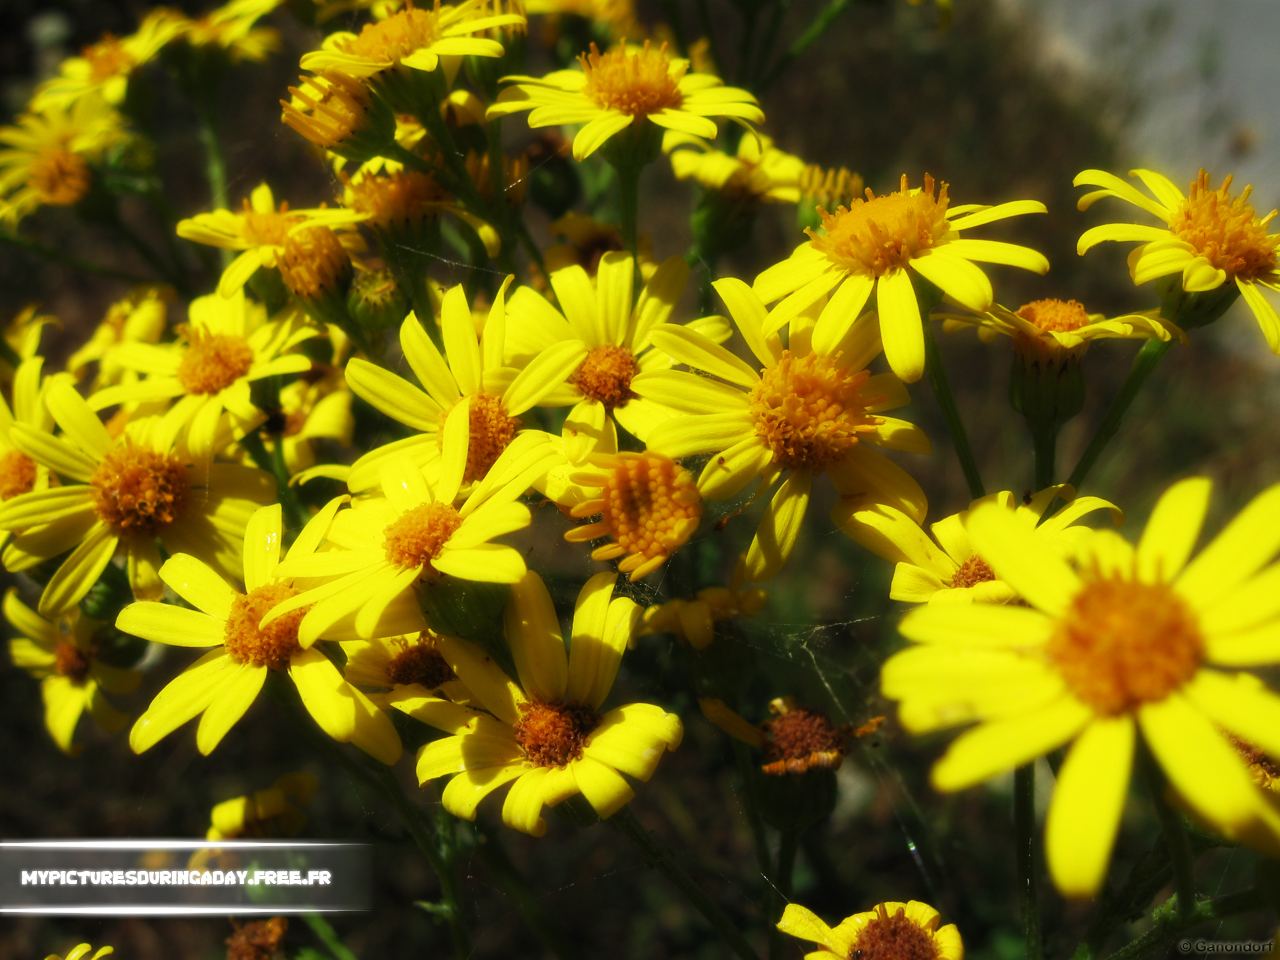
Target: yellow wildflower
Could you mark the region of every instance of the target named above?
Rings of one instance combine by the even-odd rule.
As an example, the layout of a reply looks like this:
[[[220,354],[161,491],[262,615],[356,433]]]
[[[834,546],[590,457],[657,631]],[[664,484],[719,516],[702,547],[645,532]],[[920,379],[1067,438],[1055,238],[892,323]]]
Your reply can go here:
[[[940,915],[934,908],[920,901],[878,903],[872,910],[846,917],[836,928],[830,928],[810,910],[798,904],[788,904],[776,928],[789,935],[819,944],[822,949],[806,954],[806,960],[863,958],[874,960],[963,960],[964,948],[957,928],[953,923],[939,927]]]
[[[772,138],[763,136],[742,136],[735,156],[714,149],[703,139],[671,131],[664,136],[663,148],[669,155],[676,178],[682,180],[693,178],[705,189],[721,192],[738,199],[754,202],[797,203],[800,198],[800,178],[805,168],[803,161],[775,147]]]

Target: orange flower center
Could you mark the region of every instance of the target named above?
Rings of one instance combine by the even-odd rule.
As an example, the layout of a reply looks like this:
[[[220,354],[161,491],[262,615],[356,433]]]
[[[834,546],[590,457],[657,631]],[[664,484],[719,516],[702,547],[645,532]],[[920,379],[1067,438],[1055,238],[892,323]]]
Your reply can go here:
[[[877,908],[877,915],[867,922],[850,948],[849,960],[937,960],[939,953],[938,946],[930,931],[905,916],[904,910],[900,906],[891,917],[885,906],[881,903]]]
[[[228,387],[249,371],[254,359],[253,351],[243,338],[233,335],[208,333],[198,329],[187,328],[184,332],[189,342],[175,375],[187,394],[214,394]]]
[[[180,518],[191,488],[184,465],[176,458],[165,455],[127,439],[108,451],[90,479],[91,494],[95,510],[99,517],[119,535],[153,536]]]
[[[839,766],[845,754],[847,732],[834,725],[824,713],[816,709],[802,706],[782,706],[780,715],[761,724],[764,735],[764,751],[768,762],[762,770],[768,775],[800,775],[811,769],[833,769]]]
[[[420,172],[403,170],[396,173],[384,176],[363,175],[348,183],[351,195],[348,205],[357,212],[369,215],[368,224],[375,228],[401,227],[420,222],[423,218],[438,213],[438,205],[448,201],[448,194],[430,177]]]
[[[1074,695],[1105,717],[1129,712],[1144,703],[1160,701],[1194,676],[1203,658],[1204,642],[1197,620],[1178,595],[1166,585],[1101,577],[1087,582],[1060,621],[1046,648],[1047,656],[1063,676]]]
[[[340,72],[321,72],[317,77],[300,77],[301,87],[288,87],[289,92],[302,107],[282,101],[282,120],[309,140],[325,149],[330,149],[346,140],[353,132],[365,126],[372,96],[362,83]]]
[[[647,40],[641,50],[629,52],[623,40],[603,55],[592,42],[590,53],[578,56],[587,80],[582,90],[584,95],[602,109],[618,111],[634,118],[642,118],[669,108],[678,109],[684,101],[677,85],[688,67],[681,65],[674,69],[665,43],[657,50],[652,49]]]
[[[428,47],[438,39],[439,29],[439,0],[434,11],[429,11],[411,7],[381,21],[365,25],[359,35],[346,43],[344,52],[376,62],[397,61],[421,49]]]
[[[797,359],[785,350],[781,358],[762,372],[761,382],[751,389],[750,401],[756,432],[773,452],[774,462],[791,469],[806,469],[819,474],[842,458],[846,451],[858,442],[860,433],[873,432],[883,420],[866,414],[866,406],[873,401],[862,396],[861,389],[869,378],[869,372],[836,365],[829,357],[813,354]]]
[[[627,553],[651,559],[668,557],[687,541],[697,527],[701,514],[701,499],[692,476],[684,468],[667,457],[652,452],[619,454],[612,469],[604,476],[602,519],[609,529],[609,534]]]
[[[985,561],[976,555],[971,557],[962,564],[951,579],[951,587],[956,588],[968,588],[980,583],[993,581],[997,579],[994,573]]]
[[[258,625],[271,609],[298,594],[301,592],[284,583],[271,583],[256,588],[248,594],[235,596],[225,628],[224,643],[228,653],[235,661],[279,670],[287,666],[290,657],[301,650],[298,638],[298,627],[310,607],[306,607],[291,611],[274,620],[263,628]]]
[[[59,642],[55,650],[55,659],[54,670],[57,675],[65,677],[78,684],[83,683],[88,675],[90,668],[90,654],[82,649],[69,639]]]
[[[519,418],[509,416],[500,398],[481,392],[459,399],[459,403],[469,403],[470,434],[466,467],[464,473],[464,484],[484,478],[501,454],[512,441],[521,424]],[[443,430],[437,433],[438,447],[443,450]],[[442,425],[448,414],[447,410],[441,418]]]
[[[632,352],[624,348],[611,345],[593,347],[569,380],[587,396],[599,401],[611,410],[628,402],[633,396],[630,390],[631,379],[640,371]]]
[[[462,519],[452,505],[444,503],[424,503],[411,508],[384,529],[384,549],[388,562],[402,570],[421,569],[423,577],[433,577],[437,574],[430,562],[436,558],[453,533],[462,525]]]
[[[263,960],[277,955],[278,950],[287,930],[288,922],[284,917],[274,917],[268,920],[249,922],[235,929],[230,937],[226,939],[228,960]]]
[[[7,500],[15,496],[31,492],[34,487],[37,474],[37,464],[19,450],[11,450],[0,456],[0,500]]]
[[[1253,207],[1247,201],[1253,186],[1247,186],[1239,197],[1233,197],[1228,193],[1233,177],[1228,176],[1219,190],[1210,190],[1207,172],[1202,169],[1196,181],[1191,184],[1188,198],[1175,212],[1169,223],[1171,231],[1180,239],[1190,244],[1215,267],[1226,272],[1228,277],[1252,280],[1274,273],[1276,265],[1276,250],[1280,235],[1268,235],[1265,228],[1276,215],[1275,210],[1263,218],[1257,218]]]
[[[522,714],[514,726],[514,738],[533,765],[543,767],[564,767],[570,762],[581,758],[587,737],[599,725],[600,717],[590,705],[572,701],[564,703],[545,703],[533,701],[520,704]]]
[[[134,57],[124,47],[120,40],[111,33],[105,33],[98,43],[86,46],[82,50],[82,57],[89,62],[91,79],[95,82],[100,82],[116,76],[130,73],[137,65]]]
[[[63,149],[53,149],[42,152],[31,165],[27,183],[38,195],[42,203],[50,205],[74,205],[88,193],[91,181],[91,172],[84,158],[73,152]]]
[[[434,690],[450,680],[456,679],[456,675],[436,646],[430,634],[424,631],[414,643],[404,644],[402,649],[387,665],[387,674],[392,683],[397,685],[418,683],[430,690]]]
[[[288,213],[288,201],[282,202],[278,211],[264,212],[254,212],[247,197],[243,202],[243,235],[249,246],[282,246],[291,227],[304,221],[302,216]]]
[[[906,175],[902,175],[900,191],[876,198],[868,187],[867,200],[855,199],[849,207],[840,206],[834,215],[819,207],[825,236],[806,229],[813,247],[844,269],[877,277],[906,266],[909,261],[937,245],[951,228],[945,217],[948,203],[947,184],[943,183],[936,198],[934,179],[926,173],[923,190],[910,193]]]
[[[1069,332],[1077,330],[1091,322],[1082,303],[1074,300],[1066,301],[1050,298],[1027,303],[1017,310],[1016,314],[1045,332]]]
[[[326,226],[316,226],[301,230],[287,237],[284,243],[284,252],[278,264],[281,275],[289,290],[304,301],[314,300],[324,295],[337,295],[352,271],[350,259],[334,231]]]

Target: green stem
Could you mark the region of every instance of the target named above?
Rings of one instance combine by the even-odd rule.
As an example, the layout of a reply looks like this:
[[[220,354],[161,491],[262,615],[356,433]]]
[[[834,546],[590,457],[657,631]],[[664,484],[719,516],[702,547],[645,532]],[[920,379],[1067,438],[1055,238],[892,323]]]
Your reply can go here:
[[[1036,425],[1032,427],[1034,454],[1034,472],[1035,484],[1032,490],[1039,491],[1052,485],[1054,481],[1058,429],[1056,423]]]
[[[771,908],[767,916],[770,922],[769,939],[769,960],[781,960],[786,951],[785,936],[776,927],[791,896],[795,863],[800,841],[803,831],[796,829],[781,832],[777,866],[772,879],[771,892]]]
[[[706,919],[735,954],[744,960],[759,960],[758,956],[743,936],[737,925],[721,910],[678,864],[670,851],[651,837],[626,806],[604,822],[628,839],[641,853],[649,864],[664,875]]]
[[[1104,416],[1088,446],[1068,480],[1077,491],[1107,445],[1115,435],[1125,414],[1151,374],[1170,348],[1173,342],[1152,339],[1145,342],[1135,358],[1126,381]]]
[[[1146,933],[1108,956],[1106,960],[1137,960],[1153,952],[1165,942],[1205,922],[1218,920],[1266,908],[1266,900],[1258,888],[1247,890],[1199,902],[1186,912],[1177,903],[1179,898],[1175,895],[1153,913],[1153,925]]]
[[[638,268],[638,217],[639,183],[642,167],[634,164],[625,164],[617,168],[618,195],[620,215],[620,229],[625,250],[631,254]]]
[[[1035,773],[1033,763],[1016,768],[1014,776],[1014,818],[1017,876],[1026,960],[1038,960],[1042,955],[1042,944],[1039,911],[1038,882],[1034,845],[1035,831],[1035,814],[1034,803]]]
[[[952,392],[949,383],[925,304],[920,303],[925,344],[927,374],[944,417],[972,499],[983,497],[985,492],[979,469],[971,447]]]
[[[94,263],[6,232],[0,231],[0,242],[49,260],[67,265],[84,272],[108,278],[137,284],[153,282],[150,278]]]
[[[286,527],[298,531],[311,519],[298,498],[296,489],[289,484],[289,474],[283,458],[283,445],[280,438],[276,439],[274,453],[267,451],[258,431],[250,431],[238,441],[260,469],[271,472],[277,483],[277,495],[286,515]]]
[[[545,947],[559,960],[581,960],[584,955],[578,946],[572,942],[564,928],[543,907],[539,896],[519,872],[503,848],[496,832],[483,825],[478,825],[475,849],[488,874],[511,902],[525,923]]]
[[[344,945],[332,927],[321,915],[314,913],[303,914],[303,919],[336,960],[357,960],[355,954]]]
[[[436,872],[441,884],[445,908],[442,912],[446,915],[458,960],[467,960],[472,951],[471,941],[460,899],[456,875],[445,861],[437,844],[437,840],[404,793],[399,783],[388,767],[379,764],[376,775],[380,785],[399,813],[411,835]]]
[[[200,91],[195,97],[195,102],[200,140],[204,151],[206,175],[209,185],[212,210],[229,210],[226,160],[218,134],[215,113],[215,97]],[[233,253],[229,250],[221,249],[218,254],[224,271],[231,261]]]
[[[1181,815],[1171,807],[1165,797],[1166,781],[1155,760],[1147,754],[1139,758],[1139,765],[1153,802],[1173,862],[1174,886],[1177,897],[1179,919],[1185,919],[1190,916],[1196,903],[1195,882],[1195,859]]]

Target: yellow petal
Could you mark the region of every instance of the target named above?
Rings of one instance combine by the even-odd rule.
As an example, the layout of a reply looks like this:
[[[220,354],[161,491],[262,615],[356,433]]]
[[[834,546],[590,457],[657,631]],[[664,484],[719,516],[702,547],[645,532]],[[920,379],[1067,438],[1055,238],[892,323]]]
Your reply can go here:
[[[1171,583],[1181,572],[1199,536],[1212,488],[1212,482],[1207,478],[1189,478],[1173,485],[1161,497],[1154,508],[1137,549],[1138,578],[1146,582]]]
[[[554,701],[563,698],[568,680],[568,663],[558,619],[549,593],[541,578],[530,570],[519,582],[513,585],[505,614],[506,635],[523,689],[541,700]]]
[[[178,595],[198,609],[221,621],[230,619],[232,604],[238,594],[227,582],[205,563],[187,554],[175,554],[161,567],[160,576]]]
[[[508,826],[534,836],[542,836],[546,830],[546,824],[540,815],[543,804],[541,782],[548,772],[544,767],[527,768],[509,791],[502,810],[502,819]]]
[[[206,709],[197,730],[197,747],[203,755],[208,755],[253,703],[265,682],[268,668],[245,663],[229,670],[224,674],[217,694]]]
[[[43,591],[38,607],[38,613],[49,619],[55,619],[81,600],[97,580],[114,555],[118,542],[118,536],[105,523],[99,522],[89,532],[81,543],[61,565],[51,578]]]
[[[1276,484],[1256,496],[1182,572],[1175,584],[1179,594],[1185,597],[1198,609],[1207,608],[1254,574],[1280,550],[1280,484]]]
[[[478,702],[508,726],[514,726],[521,716],[519,705],[527,701],[525,694],[516,683],[511,680],[494,661],[477,646],[456,638],[443,636],[438,639],[438,647],[455,673],[466,685]]]
[[[924,371],[925,359],[924,340],[919,308],[910,278],[905,270],[896,270],[879,278],[877,282],[877,305],[880,321],[881,338],[886,358],[895,374],[905,382],[912,383],[919,380]]]
[[[130,604],[121,611],[116,622],[117,628],[124,632],[149,640],[178,646],[201,647],[215,646],[224,643],[226,627],[225,622],[200,611],[158,602],[143,601]]]
[[[571,764],[573,775],[583,795],[602,819],[607,819],[628,803],[634,796],[634,792],[624,778],[612,768],[589,756],[584,756]]]
[[[521,763],[513,763],[506,766],[494,767],[465,771],[453,777],[443,791],[441,799],[445,809],[455,816],[467,820],[475,820],[477,804],[487,795],[504,784],[523,775],[528,768]]]
[[[1031,604],[1053,615],[1062,614],[1072,597],[1082,588],[1079,577],[1046,541],[1018,522],[1010,511],[994,504],[984,504],[971,512],[966,527],[976,553],[984,559],[999,578],[1008,583]]]
[[[807,509],[813,476],[807,471],[795,471],[780,487],[762,518],[748,551],[746,561],[746,575],[749,580],[759,582],[773,577],[783,566],[795,547]]]

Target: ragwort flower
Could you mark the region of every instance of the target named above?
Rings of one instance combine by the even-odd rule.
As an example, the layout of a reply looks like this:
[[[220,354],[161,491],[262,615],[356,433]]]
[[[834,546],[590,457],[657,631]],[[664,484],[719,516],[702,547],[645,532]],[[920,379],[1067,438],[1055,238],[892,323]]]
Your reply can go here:
[[[114,953],[114,948],[110,946],[102,946],[89,957],[89,953],[92,949],[91,945],[83,942],[67,953],[66,957],[62,958],[55,954],[51,954],[44,960],[96,960]]]
[[[1189,563],[1207,508],[1211,483],[1199,477],[1177,483],[1161,497],[1136,548],[1109,530],[1083,540],[1077,573],[1046,540],[999,506],[987,504],[972,513],[966,527],[977,552],[1030,606],[928,605],[905,617],[899,630],[916,644],[890,658],[882,669],[883,694],[901,701],[901,722],[915,733],[976,721],[978,725],[958,738],[932,771],[933,784],[945,792],[963,789],[1073,741],[1058,777],[1046,825],[1047,862],[1056,885],[1067,896],[1092,896],[1103,883],[1126,795],[1139,732],[1181,800],[1197,815],[1233,839],[1280,846],[1280,815],[1264,800],[1227,733],[1280,757],[1280,698],[1237,669],[1280,661],[1280,565],[1268,563],[1280,548],[1280,484],[1260,494]]]
[[[508,826],[539,837],[546,831],[541,811],[580,792],[602,818],[610,817],[635,796],[622,773],[647,782],[664,752],[678,748],[684,732],[679,718],[654,705],[636,702],[601,713],[641,610],[629,598],[612,598],[615,575],[598,573],[585,584],[576,603],[568,655],[551,598],[539,576],[531,572],[513,587],[506,613],[506,634],[520,682],[513,682],[484,652],[465,641],[442,636],[438,641],[452,668],[486,712],[434,698],[401,698],[398,709],[452,735],[426,744],[418,753],[417,772],[420,783],[453,774],[441,797],[445,808],[455,816],[473,821],[479,801],[502,785],[514,780],[501,815]]]
[[[1181,272],[1183,291],[1200,294],[1233,282],[1254,314],[1273,353],[1280,353],[1280,317],[1259,288],[1280,291],[1280,272],[1277,268],[1277,252],[1280,236],[1266,231],[1278,212],[1274,210],[1259,219],[1248,200],[1253,186],[1247,186],[1237,198],[1229,192],[1233,177],[1228,176],[1219,190],[1210,190],[1208,174],[1202,169],[1185,196],[1169,179],[1152,171],[1137,168],[1129,175],[1139,177],[1156,198],[1152,199],[1112,174],[1099,170],[1085,170],[1076,176],[1074,184],[1102,187],[1080,198],[1078,205],[1082,211],[1103,197],[1115,197],[1131,203],[1164,221],[1168,229],[1136,224],[1105,224],[1087,230],[1077,242],[1080,255],[1101,241],[1142,241],[1129,255],[1130,272],[1135,285]]]
[[[298,608],[263,625],[265,614],[301,592],[280,569],[282,510],[278,504],[261,508],[251,516],[245,530],[243,580],[246,592],[238,593],[218,573],[192,556],[176,553],[159,571],[163,581],[192,607],[146,601],[125,606],[115,624],[120,630],[156,642],[185,647],[215,648],[197,660],[158,694],[129,734],[132,750],[141,754],[179,726],[202,714],[195,741],[201,753],[208,755],[255,701],[271,670],[287,672],[308,712],[328,735],[341,742],[352,742],[383,763],[394,764],[403,750],[398,735],[385,714],[342,678],[337,668],[320,650],[300,644],[297,627],[305,612]],[[316,549],[337,505],[336,501],[309,522],[290,549],[291,555],[309,555]]]
[[[531,128],[578,123],[584,124],[573,139],[574,159],[583,160],[610,139],[632,125],[640,126],[647,120],[659,126],[710,139],[718,135],[713,117],[728,117],[753,123],[763,122],[764,115],[752,94],[739,88],[727,87],[714,74],[688,74],[689,61],[669,55],[665,43],[659,48],[627,46],[624,40],[601,55],[593,42],[590,53],[579,56],[581,70],[567,69],[553,72],[544,77],[518,76],[505,77],[514,85],[505,88],[487,112],[491,118],[531,109],[528,121]]]
[[[714,149],[701,138],[672,132],[664,136],[663,149],[669,154],[673,171],[678,180],[693,179],[706,189],[720,192],[735,198],[753,202],[796,203],[801,199],[800,180],[806,168],[802,160],[775,147],[772,138],[762,135],[741,137],[735,156]]]
[[[953,923],[939,927],[940,915],[934,908],[920,901],[881,903],[871,910],[845,918],[836,928],[830,928],[810,910],[798,904],[788,904],[777,928],[788,935],[819,944],[822,949],[805,954],[805,960],[851,960],[963,960],[964,948],[957,928]]]
[[[788,259],[765,270],[756,279],[752,288],[765,304],[780,300],[770,313],[763,329],[766,335],[781,329],[789,320],[829,294],[814,336],[830,342],[837,339],[858,319],[874,290],[886,358],[897,375],[907,383],[918,381],[925,368],[923,323],[911,274],[917,274],[968,308],[981,313],[990,307],[993,297],[991,283],[974,261],[1013,265],[1039,273],[1048,271],[1048,261],[1038,252],[1016,244],[962,237],[961,232],[1016,215],[1047,212],[1042,203],[1025,199],[989,207],[973,204],[950,208],[946,182],[935,194],[934,178],[924,175],[924,189],[910,189],[904,174],[899,191],[876,197],[868,187],[866,200],[859,199],[831,214],[822,209],[822,233],[807,229],[810,240],[796,248]]]

